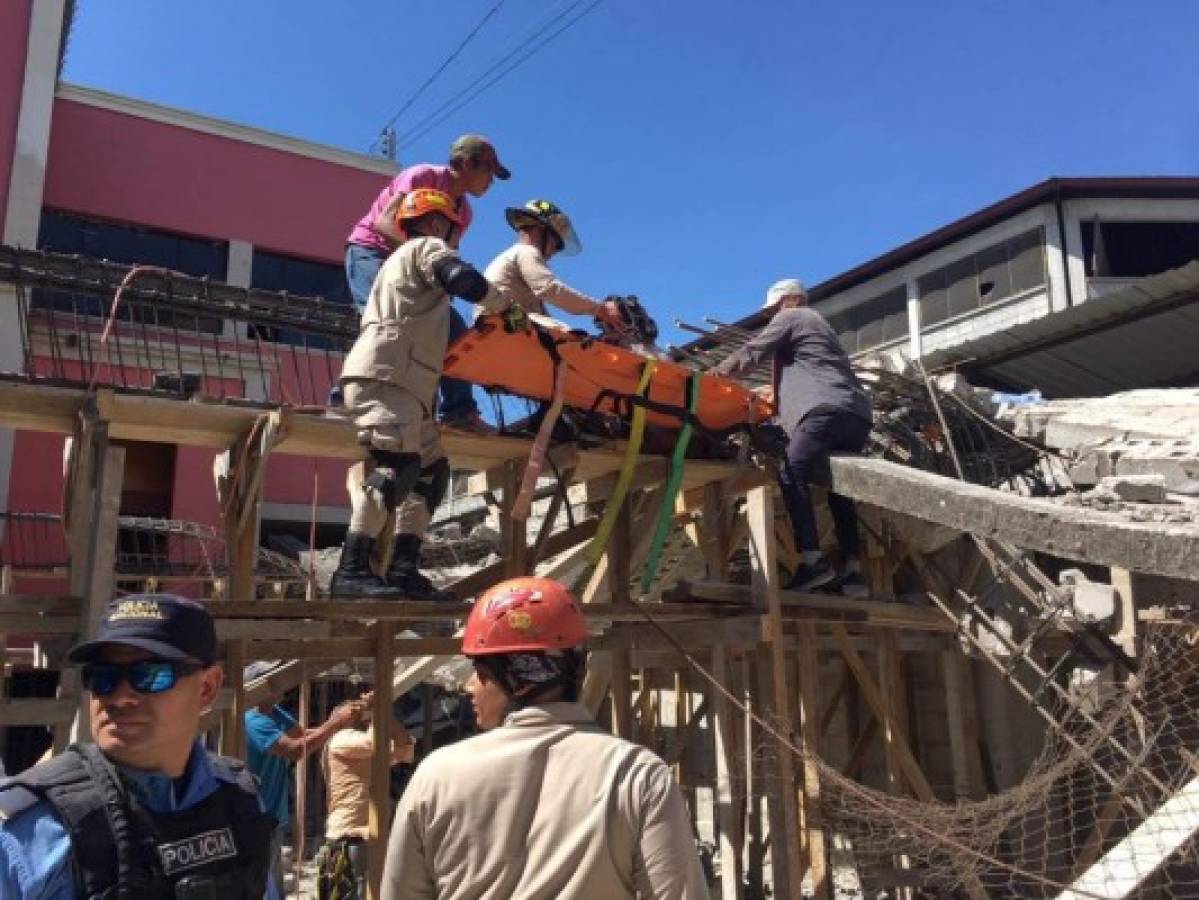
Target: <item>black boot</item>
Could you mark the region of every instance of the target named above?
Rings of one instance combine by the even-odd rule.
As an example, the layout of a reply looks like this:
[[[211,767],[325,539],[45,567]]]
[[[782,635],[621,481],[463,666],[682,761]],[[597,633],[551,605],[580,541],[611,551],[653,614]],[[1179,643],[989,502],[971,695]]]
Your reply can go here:
[[[404,595],[407,599],[421,601],[441,601],[453,599],[449,594],[436,588],[427,576],[419,571],[421,539],[418,535],[400,534],[395,536],[390,564],[386,577],[386,581],[390,588]]]
[[[371,572],[369,562],[375,541],[366,535],[347,531],[338,566],[331,580],[330,593],[332,597],[380,600],[396,599],[397,591]]]

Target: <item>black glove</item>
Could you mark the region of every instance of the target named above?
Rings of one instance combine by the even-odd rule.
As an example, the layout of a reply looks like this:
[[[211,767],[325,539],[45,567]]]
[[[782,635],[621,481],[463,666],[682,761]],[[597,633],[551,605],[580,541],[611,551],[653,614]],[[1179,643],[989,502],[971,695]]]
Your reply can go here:
[[[524,308],[519,305],[514,303],[501,313],[505,331],[509,333],[515,333],[519,331],[527,331],[530,326],[530,320]]]

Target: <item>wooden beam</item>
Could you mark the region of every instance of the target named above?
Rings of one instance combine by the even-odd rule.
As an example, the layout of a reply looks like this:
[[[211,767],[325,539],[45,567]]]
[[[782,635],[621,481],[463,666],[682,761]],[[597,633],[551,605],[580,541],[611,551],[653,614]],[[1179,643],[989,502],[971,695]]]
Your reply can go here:
[[[737,801],[737,788],[736,733],[738,720],[728,697],[720,690],[709,689],[709,695],[713,700],[714,725],[713,730],[715,765],[714,803],[719,833],[719,848],[722,900],[740,900],[742,893],[740,873],[740,851],[743,841],[743,826]],[[712,675],[718,684],[726,686],[731,682],[727,648],[718,643],[712,650]]]
[[[956,798],[960,801],[981,799],[985,793],[980,750],[980,732],[977,712],[975,688],[970,658],[964,655],[959,648],[951,648],[939,653],[944,686],[948,729]]]
[[[11,699],[0,705],[0,727],[19,726],[38,726],[42,725],[65,726],[70,724],[76,712],[77,702],[73,697],[63,698]]]
[[[225,713],[221,736],[221,754],[244,760],[246,755],[245,714],[249,708],[244,687],[244,668],[245,662],[244,641],[236,640],[228,643],[225,668],[225,682],[233,696],[233,706]]]
[[[799,716],[802,745],[805,755],[802,762],[802,782],[800,800],[807,853],[807,869],[815,897],[833,900],[834,886],[829,868],[825,840],[819,770],[817,760],[819,753],[820,724],[817,720],[820,706],[819,691],[819,674],[815,641],[815,627],[809,624],[801,624],[798,649]]]
[[[764,636],[768,642],[765,647],[769,657],[772,705],[766,717],[780,733],[775,739],[777,781],[768,794],[770,804],[781,806],[781,815],[775,819],[782,827],[776,831],[772,826],[777,896],[801,899],[798,815],[797,799],[792,787],[795,783],[794,760],[788,733],[792,721],[787,680],[785,637],[783,633],[774,537],[774,509],[772,488],[758,487],[748,492],[746,514],[749,531],[750,557],[755,606],[765,614]]]
[[[382,881],[391,816],[390,781],[390,724],[393,717],[391,693],[386,690],[375,689],[372,725],[373,751],[371,762],[370,792],[368,818],[368,899],[380,900]],[[385,623],[378,623],[375,634],[376,648],[374,675],[376,687],[391,684],[394,678],[394,630]]]

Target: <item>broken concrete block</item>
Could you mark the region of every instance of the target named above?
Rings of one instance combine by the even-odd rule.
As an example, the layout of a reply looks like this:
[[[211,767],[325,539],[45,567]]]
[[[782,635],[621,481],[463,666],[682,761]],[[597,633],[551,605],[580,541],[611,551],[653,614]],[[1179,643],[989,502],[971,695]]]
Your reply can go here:
[[[1164,503],[1167,499],[1166,480],[1164,475],[1154,473],[1143,475],[1122,475],[1108,476],[1101,479],[1097,491],[1113,494],[1121,500],[1127,502],[1152,503]]]

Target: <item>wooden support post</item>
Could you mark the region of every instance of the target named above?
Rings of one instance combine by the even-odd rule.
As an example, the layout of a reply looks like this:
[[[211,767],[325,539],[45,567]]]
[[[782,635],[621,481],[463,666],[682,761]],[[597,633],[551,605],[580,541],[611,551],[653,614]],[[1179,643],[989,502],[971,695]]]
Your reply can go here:
[[[232,693],[233,701],[232,706],[225,712],[221,735],[221,754],[244,760],[246,754],[245,725],[245,715],[248,708],[244,680],[245,652],[245,641],[240,639],[228,641],[225,667],[226,685]]]
[[[228,598],[235,600],[252,600],[255,596],[254,574],[257,556],[261,495],[267,461],[272,448],[287,435],[288,415],[285,410],[276,410],[259,418],[252,427],[214,462],[214,472],[229,566]]]
[[[798,665],[800,728],[805,755],[802,764],[802,786],[800,798],[807,852],[807,867],[815,898],[833,899],[833,883],[829,873],[824,830],[818,764],[820,725],[820,698],[815,625],[801,622],[799,630]]]
[[[296,802],[293,825],[293,871],[297,890],[301,881],[305,847],[309,760],[309,754],[303,753],[297,763],[295,791]],[[305,679],[299,686],[298,705],[298,725],[302,732],[306,731],[311,721],[310,708],[311,683]]]
[[[374,662],[374,684],[372,731],[373,751],[371,766],[368,837],[368,900],[379,900],[391,819],[390,776],[390,725],[392,717],[392,696],[385,686],[393,683],[395,662],[394,645],[394,627],[385,622],[380,622],[375,625],[376,654]]]
[[[525,520],[515,520],[510,514],[520,490],[523,472],[517,461],[505,463],[503,477],[503,495],[500,513],[503,557],[506,565],[506,577],[515,577],[528,574],[527,524]]]
[[[903,767],[898,758],[898,746],[902,744],[910,751],[911,747],[907,737],[907,704],[899,651],[895,631],[883,628],[878,635],[879,689],[883,709],[879,716],[883,729],[886,751],[888,792],[898,797],[906,793]]]
[[[722,900],[740,900],[742,893],[740,873],[740,850],[743,840],[743,825],[736,800],[736,722],[732,703],[721,691],[713,689],[710,695],[713,699],[713,730],[715,765],[714,799],[719,836],[719,850]],[[720,685],[728,687],[731,683],[727,648],[718,643],[712,650],[712,675]]]
[[[1110,581],[1117,594],[1116,629],[1112,635],[1112,640],[1130,657],[1135,658],[1137,654],[1137,608],[1134,573],[1124,568],[1110,567]]]
[[[611,655],[611,688],[612,722],[613,734],[627,740],[632,740],[633,732],[630,653],[626,651],[614,651]]]
[[[975,688],[970,658],[964,655],[959,648],[955,647],[940,652],[941,666],[944,683],[948,729],[956,799],[960,801],[981,799],[985,794],[980,747],[980,739]]]
[[[770,805],[779,807],[780,815],[770,817],[782,827],[778,832],[772,823],[772,838],[776,897],[801,899],[798,815],[797,799],[793,787],[795,783],[794,758],[790,740],[792,721],[787,680],[786,649],[782,623],[778,573],[775,550],[773,493],[771,487],[757,487],[748,492],[746,514],[749,531],[750,555],[755,603],[764,614],[764,639],[769,657],[770,704],[764,717],[779,734],[773,741],[776,750],[774,783],[769,786]]]
[[[124,476],[125,449],[109,445],[106,422],[86,418],[82,433],[75,435],[69,476],[68,533],[71,595],[81,598],[80,636],[94,635],[114,593],[119,509]],[[62,753],[71,739],[86,740],[90,733],[88,705],[82,696],[75,669],[63,669],[60,678],[60,697],[79,699],[79,709],[71,729],[60,723],[53,728],[53,751]]]

